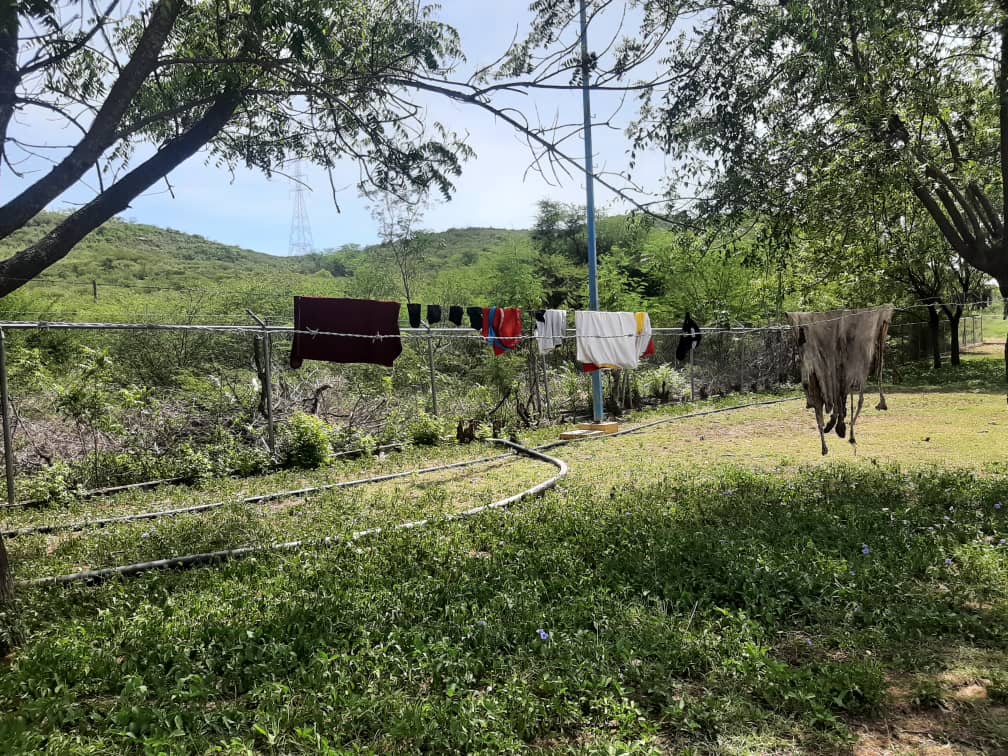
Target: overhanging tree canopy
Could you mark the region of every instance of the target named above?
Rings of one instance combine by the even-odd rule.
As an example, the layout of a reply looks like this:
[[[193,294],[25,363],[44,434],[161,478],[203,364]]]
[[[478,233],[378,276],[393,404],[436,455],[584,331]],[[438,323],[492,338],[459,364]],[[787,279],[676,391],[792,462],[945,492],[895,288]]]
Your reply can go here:
[[[0,296],[10,292],[67,254],[79,240],[200,150],[223,167],[252,166],[271,173],[293,158],[302,158],[332,169],[340,159],[352,159],[360,167],[360,187],[403,197],[434,188],[446,196],[471,149],[440,123],[428,122],[426,102],[438,96],[479,107],[529,138],[536,169],[583,170],[579,162],[565,153],[563,143],[581,127],[552,122],[540,125],[506,99],[517,93],[577,88],[576,3],[532,3],[537,12],[530,37],[514,46],[495,65],[458,75],[463,56],[457,31],[436,19],[437,6],[410,0],[149,0],[139,8],[121,1],[16,0],[0,12],[0,173],[17,173],[18,157],[53,147],[31,143],[10,127],[18,115],[41,111],[59,116],[80,136],[59,151],[52,168],[0,208],[0,239],[10,235],[76,183],[89,178],[96,184],[96,196],[37,242],[0,263]],[[652,2],[592,0],[592,23],[616,15],[592,56],[594,84],[606,90],[627,92],[664,84],[661,76],[630,82],[629,75],[654,59],[674,20],[652,10]],[[622,36],[622,6],[643,8],[651,34],[647,45]],[[626,197],[628,187],[599,176],[600,182]]]
[[[433,19],[432,9],[404,0],[376,3],[353,0],[301,0],[295,3],[254,0],[250,2],[155,0],[138,15],[118,14],[118,0],[87,13],[85,4],[24,0],[8,8],[0,37],[0,123],[4,169],[16,173],[15,154],[40,150],[9,132],[14,115],[37,109],[59,114],[81,135],[56,161],[52,169],[0,208],[0,239],[9,235],[92,171],[99,186],[97,197],[69,216],[41,240],[0,264],[0,295],[8,293],[67,254],[74,244],[203,147],[220,165],[249,165],[271,172],[293,157],[305,157],[329,168],[345,156],[358,160],[362,186],[396,192],[435,187],[447,195],[468,149],[439,123],[426,127],[421,109],[405,99],[394,78],[447,71],[461,58],[456,32]],[[155,146],[152,156],[136,161],[133,150],[144,144]]]
[[[670,84],[666,92],[645,91],[633,136],[638,147],[658,146],[678,159],[681,168],[671,180],[670,198],[707,214],[725,213],[774,218],[777,223],[793,227],[831,222],[841,229],[850,217],[862,213],[866,185],[904,185],[937,224],[947,244],[966,261],[997,279],[1008,291],[1008,251],[1005,247],[1004,220],[1008,142],[1008,10],[1008,3],[979,0],[898,0],[882,3],[866,0],[741,0],[730,2],[661,0],[667,11],[689,19],[690,31],[670,45],[667,56]]]

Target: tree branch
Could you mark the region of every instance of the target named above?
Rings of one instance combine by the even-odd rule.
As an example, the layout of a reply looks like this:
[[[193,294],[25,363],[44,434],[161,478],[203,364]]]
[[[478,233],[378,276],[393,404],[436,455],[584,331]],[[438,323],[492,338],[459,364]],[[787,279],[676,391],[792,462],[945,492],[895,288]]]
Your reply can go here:
[[[7,131],[15,109],[17,88],[20,78],[17,68],[19,21],[16,4],[10,2],[4,11],[0,11],[0,156],[6,158]]]
[[[968,183],[968,190],[971,194],[976,202],[992,234],[998,237],[1003,237],[1004,233],[1004,228],[1001,219],[984,191],[974,179]]]
[[[943,171],[935,165],[929,165],[926,170],[926,174],[941,183],[953,197],[960,207],[965,211],[971,227],[970,235],[984,243],[987,241],[984,237],[985,231],[979,220],[978,215],[971,202],[967,199],[954,181]]]
[[[915,176],[911,181],[911,188],[937,225],[942,234],[955,251],[966,260],[970,254],[971,249],[942,209],[928,188]]]
[[[15,290],[61,259],[85,236],[113,216],[127,208],[132,200],[194,154],[220,132],[234,114],[243,99],[243,92],[229,91],[222,94],[203,116],[184,133],[163,145],[155,155],[135,168],[109,187],[102,194],[68,217],[36,243],[0,263],[0,298]]]
[[[0,239],[5,238],[21,227],[85,174],[97,161],[105,150],[112,144],[120,123],[140,88],[157,63],[158,55],[166,42],[181,9],[181,0],[158,0],[152,11],[150,20],[142,35],[132,56],[110,89],[102,106],[96,114],[87,134],[70,153],[45,176],[0,208]]]
[[[106,20],[118,4],[120,0],[112,0],[104,12],[97,17],[96,22],[89,31],[83,34],[65,48],[47,58],[33,60],[20,69],[20,76],[24,77],[53,65],[57,65],[86,46],[98,31],[104,27]]]
[[[577,172],[587,175],[585,167],[575,159],[565,153],[553,142],[547,139],[530,127],[507,113],[504,109],[496,107],[485,101],[470,94],[422,81],[393,78],[389,83],[442,95],[456,101],[476,106],[487,111],[502,120],[525,136],[529,141],[539,145],[554,160],[574,168]],[[596,182],[605,187],[646,215],[682,227],[686,227],[682,220],[657,213],[609,181],[596,174],[592,176]]]

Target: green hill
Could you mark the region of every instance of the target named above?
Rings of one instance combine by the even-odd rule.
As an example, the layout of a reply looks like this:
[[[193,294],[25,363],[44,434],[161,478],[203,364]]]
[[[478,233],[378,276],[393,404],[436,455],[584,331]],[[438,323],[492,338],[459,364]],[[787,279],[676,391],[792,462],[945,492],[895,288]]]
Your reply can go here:
[[[69,255],[32,282],[0,302],[0,315],[7,319],[84,320],[179,322],[247,322],[245,307],[278,320],[289,319],[293,295],[339,295],[403,298],[397,272],[380,247],[351,246],[303,257],[277,257],[211,241],[204,237],[149,225],[113,220],[89,235]],[[437,233],[416,288],[418,298],[443,303],[454,297],[463,305],[483,298],[488,267],[501,258],[530,252],[528,232],[485,228],[466,228]],[[0,255],[8,256],[40,237],[58,221],[58,215],[47,212],[7,239],[0,241]]]

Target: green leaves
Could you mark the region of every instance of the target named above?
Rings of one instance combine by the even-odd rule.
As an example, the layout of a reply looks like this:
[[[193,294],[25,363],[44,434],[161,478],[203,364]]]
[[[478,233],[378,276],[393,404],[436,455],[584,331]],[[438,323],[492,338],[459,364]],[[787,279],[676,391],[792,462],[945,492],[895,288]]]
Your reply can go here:
[[[761,472],[713,466],[675,470],[647,481],[624,480],[610,495],[594,480],[607,472],[587,469],[564,490],[531,507],[437,528],[417,529],[349,547],[279,556],[192,572],[154,574],[133,582],[23,594],[18,605],[27,636],[0,680],[0,736],[23,752],[38,748],[42,739],[68,753],[98,747],[134,754],[156,742],[164,751],[290,752],[519,750],[544,741],[581,750],[637,743],[642,752],[673,740],[682,748],[706,749],[727,739],[755,745],[796,737],[823,750],[842,747],[858,717],[873,716],[883,708],[888,679],[947,660],[949,647],[971,647],[994,695],[1001,696],[1008,550],[995,544],[1008,533],[1008,516],[993,504],[1008,498],[1003,479],[929,468],[913,472],[863,465]],[[157,524],[163,544],[267,536],[237,510],[210,532],[198,519]],[[350,518],[376,503],[332,499],[314,512],[322,519],[344,505]],[[105,537],[110,548],[132,549],[128,532]]]

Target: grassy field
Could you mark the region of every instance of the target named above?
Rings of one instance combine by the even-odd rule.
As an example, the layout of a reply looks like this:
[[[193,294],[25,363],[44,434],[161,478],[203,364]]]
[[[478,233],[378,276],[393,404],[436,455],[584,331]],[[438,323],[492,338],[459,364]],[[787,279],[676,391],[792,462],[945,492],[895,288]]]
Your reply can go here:
[[[509,511],[415,530],[385,533],[351,544],[262,556],[189,572],[155,573],[96,586],[23,588],[5,620],[17,642],[0,675],[0,742],[5,753],[377,753],[525,751],[552,753],[993,753],[1008,747],[1008,434],[999,360],[977,356],[954,371],[907,373],[888,393],[889,413],[865,410],[857,450],[834,436],[823,459],[812,414],[796,401],[665,423],[635,434],[557,448],[572,473],[548,496]],[[233,505],[209,513],[71,534],[10,539],[8,546],[19,579],[229,546],[335,534],[458,510],[516,492],[554,473],[548,464],[519,458],[256,507]],[[4,518],[9,528],[208,502],[492,454],[483,447],[444,446],[340,463],[312,475],[289,473],[77,503],[72,510],[22,512]],[[666,410],[630,418],[626,427],[672,415]],[[528,434],[529,445],[555,439],[553,430]]]

